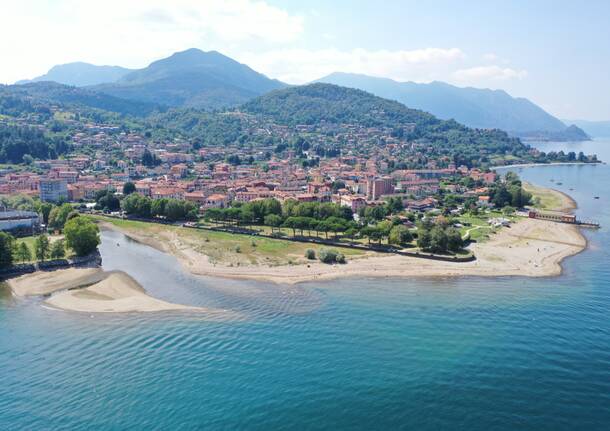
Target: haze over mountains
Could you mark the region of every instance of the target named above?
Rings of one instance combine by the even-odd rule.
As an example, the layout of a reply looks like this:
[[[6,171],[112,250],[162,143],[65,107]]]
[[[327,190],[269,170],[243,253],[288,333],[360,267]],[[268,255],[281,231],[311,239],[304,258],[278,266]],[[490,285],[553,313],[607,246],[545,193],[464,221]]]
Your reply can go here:
[[[479,89],[470,87],[462,88],[441,82],[425,84],[410,82],[399,82],[389,79],[349,73],[334,73],[316,81],[365,90],[379,96],[401,102],[407,106],[429,112],[442,119],[453,119],[468,126],[478,128],[499,128],[517,136],[550,139],[588,139],[585,134],[574,128],[568,128],[564,123],[525,98],[514,98],[502,90]]]
[[[29,80],[18,81],[17,84],[22,84],[34,82],[51,81],[66,85],[81,87],[102,84],[102,83],[115,82],[133,70],[117,66],[99,66],[82,62],[74,62],[55,66],[50,69],[46,74]]]
[[[154,62],[142,69],[132,70],[116,66],[97,66],[85,63],[72,63],[53,67],[47,74],[21,83],[51,81],[87,89],[86,98],[103,105],[122,106],[116,101],[125,100],[125,109],[118,112],[131,113],[142,107],[144,116],[154,108],[187,107],[206,109],[217,109],[238,106],[256,97],[288,85],[257,72],[249,67],[215,51],[206,52],[192,48]],[[334,73],[317,81],[364,90],[378,96],[398,101],[409,107],[426,111],[442,119],[453,119],[468,126],[478,128],[498,128],[520,137],[535,139],[562,140],[581,140],[589,138],[579,127],[567,127],[564,123],[525,98],[514,98],[502,90],[460,88],[441,82],[421,84],[347,73]],[[76,93],[51,87],[54,97],[61,93],[60,97],[78,97]],[[130,105],[127,101],[134,101],[136,105]]]
[[[606,138],[610,138],[610,121],[598,121],[576,120],[564,120],[565,122],[573,124],[584,130],[587,134],[593,137]]]

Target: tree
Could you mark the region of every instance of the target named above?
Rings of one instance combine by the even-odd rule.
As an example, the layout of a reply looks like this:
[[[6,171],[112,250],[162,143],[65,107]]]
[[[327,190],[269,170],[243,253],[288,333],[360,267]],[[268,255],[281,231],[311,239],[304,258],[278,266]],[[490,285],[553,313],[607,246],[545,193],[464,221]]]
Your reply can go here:
[[[52,243],[50,250],[50,257],[53,259],[60,259],[65,257],[65,249],[64,240],[60,239]]]
[[[57,206],[52,209],[49,215],[49,226],[53,229],[62,230],[67,220],[69,215],[73,210],[72,206],[68,202],[58,207]]]
[[[430,247],[429,245],[430,250],[436,253],[443,252],[447,251],[447,247],[448,243],[447,235],[444,229],[440,226],[436,226],[431,229],[430,234]]]
[[[449,228],[446,232],[447,236],[447,248],[449,251],[456,252],[463,248],[464,243],[462,237],[460,233],[457,229],[453,228]]]
[[[98,192],[96,196],[96,209],[99,209],[107,211],[118,211],[120,208],[120,201],[112,191],[108,190],[103,190]]]
[[[45,202],[40,205],[39,211],[42,217],[43,221],[44,224],[48,224],[49,220],[49,217],[50,213],[54,206],[51,203]]]
[[[431,241],[431,237],[430,230],[426,229],[427,228],[419,227],[418,232],[417,245],[420,249],[425,250],[430,248]]]
[[[11,267],[13,263],[13,249],[14,239],[11,235],[4,232],[0,232],[0,269],[3,269]]]
[[[282,220],[280,216],[275,214],[269,214],[265,216],[264,220],[264,224],[271,227],[272,229],[272,234],[274,230],[274,229],[280,227],[281,223],[282,225]]]
[[[305,257],[309,260],[313,260],[316,258],[316,254],[314,249],[307,249],[305,253]]]
[[[16,259],[20,262],[27,262],[31,260],[32,256],[31,252],[29,248],[25,242],[20,242],[18,246],[16,247],[15,254]]]
[[[151,213],[151,200],[143,195],[136,193],[132,193],[121,201],[121,207],[127,214],[134,215],[139,217],[146,218],[150,217]]]
[[[123,195],[126,196],[136,191],[136,187],[134,183],[127,181],[129,182],[125,182],[123,186]]]
[[[89,254],[95,250],[100,243],[99,230],[97,225],[87,217],[79,217],[70,220],[65,224],[64,233],[67,246],[71,248],[79,256],[84,256]]]
[[[362,235],[368,238],[368,242],[370,245],[371,241],[377,241],[381,242],[382,237],[383,239],[383,234],[377,227],[371,226],[365,226],[361,231]]]
[[[40,235],[36,238],[34,246],[36,259],[40,261],[44,261],[48,257],[50,244],[47,236],[43,234],[44,235]]]
[[[391,230],[389,236],[389,243],[397,245],[404,245],[409,243],[414,239],[409,229],[404,226],[400,225],[395,225]]]

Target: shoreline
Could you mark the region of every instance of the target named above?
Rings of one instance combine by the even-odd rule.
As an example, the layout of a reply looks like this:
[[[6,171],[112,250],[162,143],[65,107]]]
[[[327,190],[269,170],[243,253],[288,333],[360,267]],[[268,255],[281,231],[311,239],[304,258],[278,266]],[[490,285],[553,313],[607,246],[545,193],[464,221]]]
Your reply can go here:
[[[208,257],[187,246],[168,241],[164,241],[114,226],[109,227],[120,232],[134,240],[174,256],[185,270],[195,275],[243,280],[263,281],[284,284],[293,284],[315,281],[324,281],[346,277],[395,278],[414,277],[497,276],[517,276],[540,277],[559,276],[563,270],[561,263],[565,258],[575,255],[586,249],[588,243],[577,226],[524,218],[508,228],[504,228],[487,242],[473,244],[471,248],[477,257],[474,262],[461,263],[434,261],[412,257],[393,255],[373,255],[351,260],[342,265],[330,265],[317,262],[295,265],[269,266],[246,266],[234,267],[211,263]]]
[[[583,162],[565,162],[543,163],[532,163],[516,164],[497,166],[490,167],[489,169],[492,170],[507,168],[524,168],[535,167],[558,166],[582,165],[584,166],[605,164],[605,162],[600,161],[598,162],[585,163]]]
[[[531,277],[553,277],[563,274],[562,260],[586,250],[588,244],[578,226],[524,217],[494,234],[486,241],[468,246],[478,259],[470,262],[439,261],[400,255],[390,255],[371,252],[349,259],[347,263],[330,265],[316,261],[294,264],[264,264],[238,265],[217,263],[197,248],[197,243],[188,238],[186,228],[148,230],[138,226],[118,226],[109,221],[100,221],[101,228],[117,231],[138,242],[174,256],[184,270],[192,274],[208,277],[259,281],[291,285],[308,282],[325,282],[339,278],[359,277],[366,278],[438,278],[471,276],[488,277],[520,276]],[[71,268],[52,271],[41,271],[9,279],[7,283],[15,297],[43,296],[43,305],[54,309],[76,312],[105,313],[177,311],[203,312],[207,318],[224,320],[242,318],[239,313],[226,310],[197,307],[171,303],[149,296],[141,285],[124,271],[104,271],[100,268]],[[538,191],[552,197],[553,206],[569,212],[578,206],[569,195],[555,190],[534,186]]]
[[[372,252],[348,260],[346,264],[329,265],[314,261],[300,264],[271,266],[267,265],[246,265],[236,266],[212,262],[208,256],[198,251],[192,242],[182,240],[176,232],[160,231],[155,234],[142,229],[119,227],[109,221],[101,222],[102,227],[120,232],[132,239],[175,257],[184,270],[199,276],[261,281],[283,284],[293,284],[315,281],[324,281],[347,277],[363,277],[380,278],[482,276],[486,277],[505,276],[549,277],[562,275],[563,270],[561,263],[564,259],[582,252],[588,245],[578,226],[547,221],[522,218],[510,227],[505,227],[485,242],[475,243],[470,246],[477,259],[471,262],[458,262],[436,261],[414,257],[381,254]],[[555,197],[552,210],[570,212],[577,208],[577,203],[571,196],[557,190],[531,185],[538,191]]]

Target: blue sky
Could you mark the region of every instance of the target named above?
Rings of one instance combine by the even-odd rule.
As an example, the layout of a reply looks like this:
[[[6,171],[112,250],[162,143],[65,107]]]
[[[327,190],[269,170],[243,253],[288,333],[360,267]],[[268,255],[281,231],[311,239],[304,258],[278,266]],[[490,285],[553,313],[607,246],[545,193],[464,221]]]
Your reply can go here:
[[[506,89],[511,95],[527,97],[561,118],[609,120],[610,113],[610,2],[598,0],[580,1],[399,1],[189,0],[114,0],[96,1],[59,0],[53,1],[22,0],[4,2],[0,23],[0,36],[4,42],[0,47],[3,66],[0,70],[0,82],[8,83],[42,74],[53,65],[77,60],[100,64],[114,64],[130,67],[142,67],[154,60],[189,47],[220,51],[270,76],[292,83],[304,83],[335,71],[353,72],[423,82],[442,80],[458,85]]]

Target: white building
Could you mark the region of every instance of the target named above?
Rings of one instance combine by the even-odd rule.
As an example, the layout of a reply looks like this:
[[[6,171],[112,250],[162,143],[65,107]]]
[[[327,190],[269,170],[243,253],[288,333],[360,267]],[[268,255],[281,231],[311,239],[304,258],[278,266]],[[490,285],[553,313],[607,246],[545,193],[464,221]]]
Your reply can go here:
[[[39,191],[40,189],[40,197],[41,201],[46,202],[68,201],[68,196],[67,181],[64,179],[54,179],[46,178],[40,180]]]

